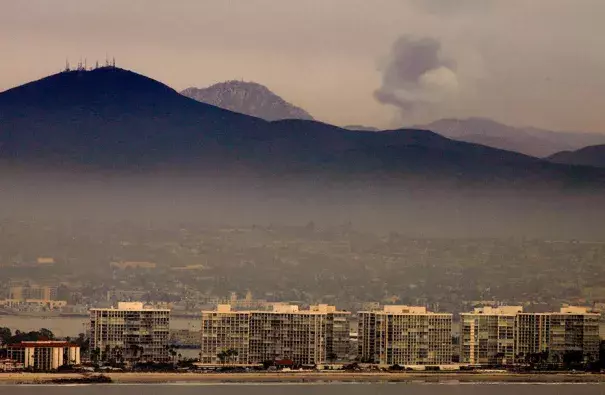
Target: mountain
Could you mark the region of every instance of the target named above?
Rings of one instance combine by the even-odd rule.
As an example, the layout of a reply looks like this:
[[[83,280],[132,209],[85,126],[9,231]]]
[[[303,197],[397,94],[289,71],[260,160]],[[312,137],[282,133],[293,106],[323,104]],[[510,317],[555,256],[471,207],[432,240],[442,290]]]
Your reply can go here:
[[[288,119],[296,119],[313,120],[312,116],[304,110],[289,103],[271,91],[266,87],[258,83],[238,81],[234,80],[215,84],[209,87],[203,89],[191,87],[182,91],[181,94],[198,101],[236,112],[256,117],[270,121]]]
[[[594,146],[590,146],[574,151],[562,151],[548,157],[549,161],[556,163],[574,165],[589,166],[605,168],[605,145],[596,145]]]
[[[222,179],[234,174],[255,177],[336,181],[345,180],[366,183],[397,183],[404,179],[432,183],[446,180],[457,183],[509,183],[528,182],[534,185],[553,183],[566,184],[602,182],[605,172],[596,169],[559,165],[517,153],[449,139],[425,130],[405,129],[372,133],[351,131],[314,121],[296,120],[266,121],[195,101],[156,81],[127,70],[108,67],[89,71],[72,71],[59,73],[0,93],[0,164],[6,166],[36,166],[43,169],[107,169],[113,171],[175,171],[214,175]]]
[[[546,157],[561,151],[575,150],[590,145],[605,144],[605,134],[572,132],[557,132],[529,127],[522,128],[509,126],[485,118],[471,118],[467,119],[442,119],[429,124],[415,127],[431,130],[444,136],[454,139],[522,153],[528,155],[538,157]]]

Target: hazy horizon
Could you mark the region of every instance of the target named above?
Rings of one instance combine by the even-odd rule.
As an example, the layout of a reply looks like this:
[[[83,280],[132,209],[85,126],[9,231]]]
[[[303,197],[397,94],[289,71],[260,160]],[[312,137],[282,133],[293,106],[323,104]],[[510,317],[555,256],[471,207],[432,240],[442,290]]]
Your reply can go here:
[[[91,3],[63,0],[51,3],[36,0],[25,2],[1,1],[0,35],[10,38],[1,43],[3,53],[10,54],[10,61],[0,65],[0,91],[52,74],[63,68],[66,57],[73,65],[86,58],[89,66],[115,56],[118,66],[141,73],[165,83],[179,91],[190,86],[203,87],[225,80],[240,79],[262,83],[292,103],[308,111],[318,120],[337,125],[357,124],[387,128],[423,123],[442,118],[486,117],[512,126],[533,126],[559,131],[605,132],[605,122],[599,110],[605,103],[604,51],[599,49],[598,41],[605,31],[597,19],[605,10],[605,3],[595,0],[534,2],[524,1],[460,1],[454,6],[446,0],[385,1],[378,5],[355,0],[310,1],[306,2],[253,0],[236,4],[214,0],[195,1],[183,0],[176,5],[133,1],[126,8],[111,0]]]

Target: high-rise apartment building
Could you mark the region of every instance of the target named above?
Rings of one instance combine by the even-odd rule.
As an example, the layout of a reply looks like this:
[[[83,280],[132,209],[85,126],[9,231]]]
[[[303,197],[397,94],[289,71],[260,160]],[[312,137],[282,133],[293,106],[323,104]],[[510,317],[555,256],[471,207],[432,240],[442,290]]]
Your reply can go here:
[[[240,311],[232,311],[230,305],[218,305],[217,311],[203,311],[201,319],[201,345],[200,362],[206,364],[217,364],[221,363],[242,364],[249,364],[250,326],[250,312]],[[229,350],[231,355],[226,355]]]
[[[461,362],[479,365],[490,365],[520,363],[528,362],[540,354],[540,358],[545,358],[550,363],[562,363],[573,353],[584,362],[597,361],[599,351],[599,322],[600,314],[590,312],[584,307],[565,307],[558,312],[536,313],[523,312],[521,306],[504,306],[496,308],[486,307],[476,309],[471,313],[461,313]]]
[[[549,313],[531,313],[521,312],[516,315],[515,326],[515,362],[520,363],[530,361],[533,356],[548,351],[550,344],[551,329],[550,324],[551,322]]]
[[[452,327],[452,314],[428,312],[425,307],[403,306],[384,306],[384,310],[376,311],[364,311],[358,313],[358,341],[359,357],[362,362],[369,362],[387,365],[443,365],[451,363],[452,355],[451,331]]]
[[[257,364],[279,360],[289,360],[296,364],[311,365],[335,361],[343,361],[347,359],[349,339],[349,313],[336,310],[334,306],[323,305],[313,306],[308,310],[299,310],[297,306],[291,305],[275,304],[272,311],[232,311],[230,305],[219,305],[216,311],[202,311],[201,340],[201,362],[208,364],[228,363],[247,364]]]
[[[548,348],[550,360],[557,363],[563,363],[568,353],[578,353],[582,362],[593,362],[599,360],[599,347],[600,343],[599,328],[600,314],[591,312],[587,309],[582,307],[564,307],[558,312],[550,313],[550,343]]]
[[[350,346],[350,312],[336,310],[335,306],[321,305],[311,306],[311,310],[320,312],[324,311],[326,314],[326,360],[329,362],[345,362],[349,360]]]
[[[503,306],[499,307],[487,307],[475,308],[473,312],[460,314],[460,362],[475,365],[489,365],[512,364],[515,359],[515,323],[517,315],[522,312],[522,306]]]
[[[171,358],[168,351],[169,337],[170,310],[145,308],[141,302],[120,302],[117,308],[95,308],[90,310],[90,350],[98,350],[101,359],[110,359],[123,360],[130,363],[139,361],[150,362],[169,362]]]

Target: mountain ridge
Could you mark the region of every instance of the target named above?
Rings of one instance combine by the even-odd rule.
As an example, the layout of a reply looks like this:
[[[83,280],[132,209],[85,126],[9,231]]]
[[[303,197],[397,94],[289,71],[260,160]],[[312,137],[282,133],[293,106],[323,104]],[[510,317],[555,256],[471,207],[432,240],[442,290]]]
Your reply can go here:
[[[185,97],[166,85],[133,72],[116,68],[60,73],[0,93],[0,160],[13,165],[36,164],[50,168],[84,166],[116,170],[156,171],[161,168],[186,169],[195,172],[211,172],[223,178],[236,173],[294,179],[298,177],[357,180],[364,179],[373,182],[415,180],[431,183],[446,180],[456,183],[508,183],[527,182],[533,185],[555,182],[563,185],[604,180],[605,174],[597,169],[571,167],[552,163],[518,153],[453,140],[425,130],[405,129],[375,133],[350,131],[317,121],[299,120],[283,120],[271,122],[226,110]]]
[[[413,127],[429,129],[450,138],[518,152],[537,157],[544,158],[561,151],[573,151],[590,145],[605,144],[605,134],[574,132],[558,132],[532,127],[514,127],[485,118],[472,117],[467,119],[445,118],[426,124]]]
[[[564,151],[556,153],[547,158],[550,162],[562,164],[582,166],[587,166],[605,168],[605,144],[597,145],[585,147],[575,151]]]

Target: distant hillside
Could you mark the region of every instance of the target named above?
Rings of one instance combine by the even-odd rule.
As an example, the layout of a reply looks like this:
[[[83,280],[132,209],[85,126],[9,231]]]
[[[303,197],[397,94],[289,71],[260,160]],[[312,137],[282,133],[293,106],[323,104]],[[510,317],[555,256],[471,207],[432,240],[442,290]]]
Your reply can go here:
[[[361,131],[376,132],[380,131],[380,129],[373,127],[361,125],[348,125],[343,127],[344,129],[356,131]]]
[[[453,182],[479,185],[527,182],[533,185],[591,183],[603,183],[605,171],[559,165],[516,153],[449,139],[425,130],[405,129],[375,133],[350,131],[314,121],[298,120],[268,121],[236,113],[190,99],[153,79],[120,68],[103,68],[92,71],[75,71],[59,73],[0,93],[0,163],[14,165],[39,165],[46,169],[57,167],[71,170],[80,167],[109,169],[113,171],[186,170],[198,175],[205,173],[224,179],[233,173],[284,179],[341,180],[368,183],[400,183],[405,180],[416,180],[425,183]]]
[[[471,118],[467,119],[442,119],[429,124],[415,127],[428,129],[447,137],[455,139],[518,152],[537,157],[546,157],[561,151],[572,151],[590,145],[605,144],[605,134],[566,132],[555,132],[531,127],[521,128],[505,125],[488,119],[478,118]]]
[[[605,168],[605,145],[596,145],[594,146],[590,146],[574,151],[563,151],[550,156],[548,160],[552,162],[571,165],[579,165]]]
[[[236,112],[260,118],[269,121],[288,119],[294,119],[313,120],[312,116],[304,110],[289,103],[271,91],[266,87],[260,84],[252,82],[234,81],[229,81],[218,83],[209,87],[200,89],[192,87],[183,90],[181,94],[198,101]]]

